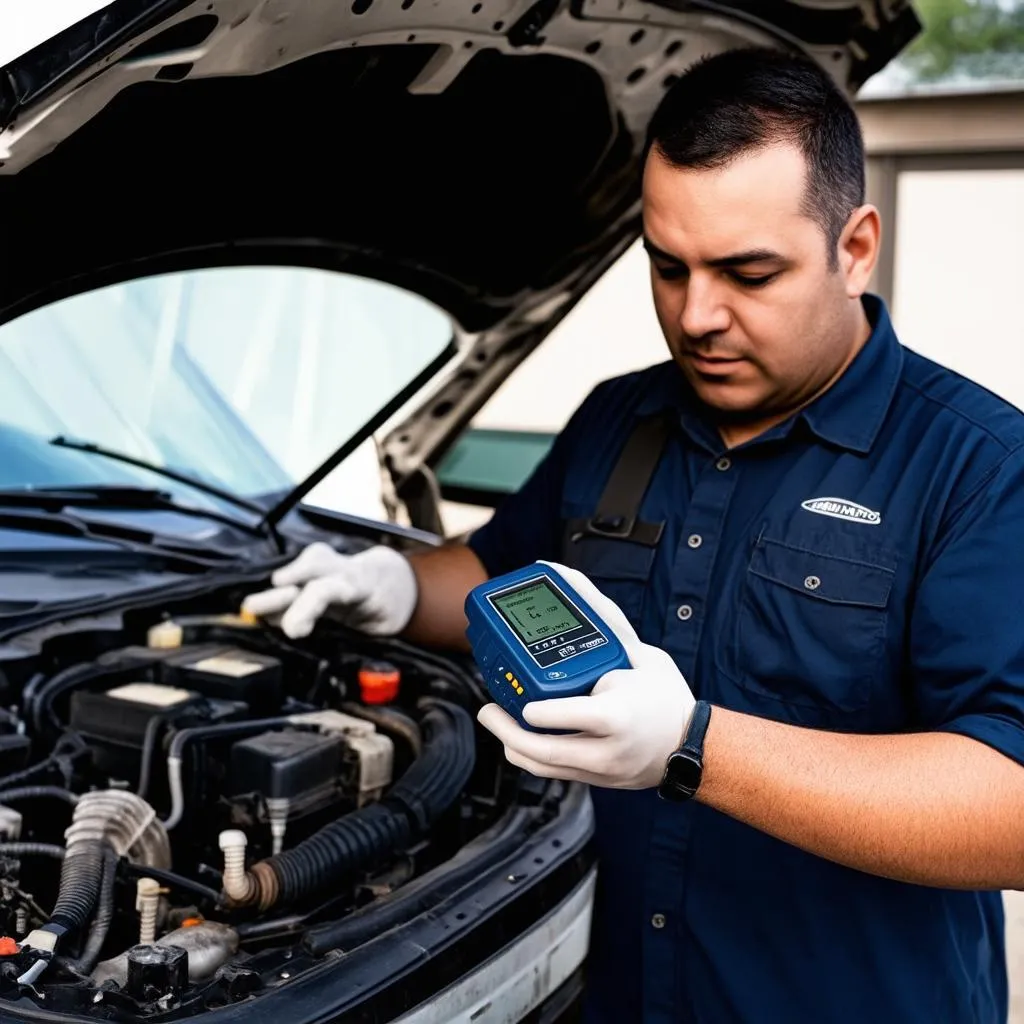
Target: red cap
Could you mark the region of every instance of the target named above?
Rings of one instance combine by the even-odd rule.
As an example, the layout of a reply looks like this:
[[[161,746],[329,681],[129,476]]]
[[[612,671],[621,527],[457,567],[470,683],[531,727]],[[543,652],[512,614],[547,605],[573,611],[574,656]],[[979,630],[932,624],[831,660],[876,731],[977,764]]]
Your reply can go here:
[[[14,938],[7,936],[0,936],[0,956],[5,956],[17,954],[20,948],[18,943]]]
[[[385,662],[369,662],[359,669],[358,678],[362,699],[366,704],[382,704],[391,702],[398,696],[401,680],[401,673],[395,666]]]

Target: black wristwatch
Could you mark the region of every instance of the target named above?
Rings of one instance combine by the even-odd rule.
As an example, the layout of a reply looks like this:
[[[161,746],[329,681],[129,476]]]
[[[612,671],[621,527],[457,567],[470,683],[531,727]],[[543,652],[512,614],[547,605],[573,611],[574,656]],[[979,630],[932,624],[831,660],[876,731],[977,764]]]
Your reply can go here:
[[[700,785],[703,771],[703,745],[711,714],[711,705],[705,701],[696,701],[681,747],[668,758],[664,775],[658,789],[659,796],[667,801],[680,802],[693,798]]]

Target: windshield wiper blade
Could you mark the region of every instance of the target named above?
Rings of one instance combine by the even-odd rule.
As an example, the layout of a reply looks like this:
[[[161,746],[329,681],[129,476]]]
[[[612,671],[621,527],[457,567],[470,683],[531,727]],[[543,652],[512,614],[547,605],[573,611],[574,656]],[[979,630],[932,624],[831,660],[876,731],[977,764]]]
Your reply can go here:
[[[0,506],[39,509],[56,513],[68,507],[134,511],[168,511],[183,515],[212,520],[261,538],[267,536],[267,529],[259,523],[249,523],[210,509],[200,508],[175,501],[169,493],[155,489],[101,485],[77,486],[66,486],[0,490]]]
[[[194,509],[190,513],[186,512],[189,506],[174,506],[177,511],[217,520],[244,530],[257,537],[269,537],[281,554],[286,550],[286,546],[274,522],[266,521],[266,509],[258,503],[244,498],[192,476],[94,443],[58,435],[49,440],[52,445],[98,455],[148,470],[249,511],[259,518],[254,527],[223,516],[217,513]],[[134,488],[112,488],[111,490],[128,491]]]
[[[266,509],[260,505],[187,474],[90,442],[59,435],[50,439],[49,444],[87,453],[91,453],[145,469],[201,491],[254,513],[261,518],[266,514]]]
[[[101,540],[113,543],[133,554],[150,558],[159,557],[172,565],[187,566],[191,570],[221,568],[230,561],[225,554],[214,548],[199,548],[189,545],[160,544],[147,532],[112,524],[98,524],[86,521],[70,514],[27,510],[13,512],[0,510],[0,528],[63,536]]]

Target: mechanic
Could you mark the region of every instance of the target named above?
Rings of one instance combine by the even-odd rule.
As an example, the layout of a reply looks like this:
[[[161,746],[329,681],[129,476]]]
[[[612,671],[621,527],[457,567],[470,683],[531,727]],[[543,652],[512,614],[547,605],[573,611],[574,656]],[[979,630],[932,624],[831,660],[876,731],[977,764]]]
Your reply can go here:
[[[600,867],[587,980],[587,1022],[999,1022],[1008,1017],[1001,889],[1024,886],[1024,415],[988,392],[901,346],[882,301],[866,292],[880,243],[880,214],[865,202],[863,142],[853,108],[817,63],[751,48],[700,61],[671,88],[652,121],[642,183],[644,241],[651,259],[653,298],[672,360],[598,385],[574,415],[530,480],[467,540],[407,558],[381,546],[347,558],[317,544],[274,575],[275,588],[249,599],[250,610],[277,617],[290,636],[303,636],[328,611],[370,631],[465,649],[463,599],[473,585],[538,559],[564,564],[626,644],[634,668],[606,675],[592,696],[529,704],[526,719],[573,735],[529,733],[492,704],[479,713],[512,762],[536,774],[591,783]],[[702,752],[703,772],[693,800],[662,799],[665,763],[687,733]],[[956,285],[956,262],[985,255],[951,251],[949,280],[935,282],[935,302]]]

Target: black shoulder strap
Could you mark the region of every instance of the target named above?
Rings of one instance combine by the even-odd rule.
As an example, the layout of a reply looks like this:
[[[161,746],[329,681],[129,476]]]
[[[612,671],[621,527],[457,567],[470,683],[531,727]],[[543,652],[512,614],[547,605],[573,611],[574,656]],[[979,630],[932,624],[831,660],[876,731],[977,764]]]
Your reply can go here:
[[[672,427],[672,418],[668,413],[639,420],[628,438],[610,475],[593,516],[589,519],[573,520],[570,524],[570,535],[574,539],[589,535],[627,540],[654,547],[660,539],[664,523],[648,523],[639,521],[638,516],[642,501],[662,455]]]

